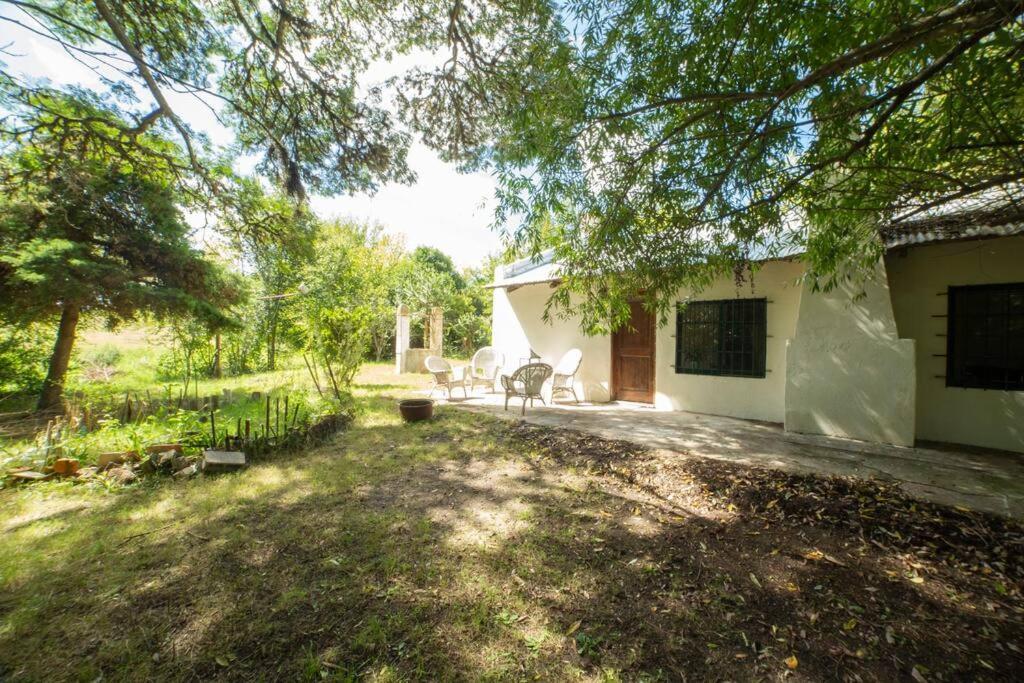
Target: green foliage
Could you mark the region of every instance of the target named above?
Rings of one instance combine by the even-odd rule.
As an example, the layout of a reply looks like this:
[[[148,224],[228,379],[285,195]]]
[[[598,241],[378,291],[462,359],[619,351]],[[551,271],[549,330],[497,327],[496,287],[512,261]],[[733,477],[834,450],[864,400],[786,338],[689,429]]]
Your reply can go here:
[[[314,358],[327,377],[317,379],[316,383],[325,389],[329,388],[334,399],[340,401],[344,400],[352,381],[365,358],[369,342],[369,310],[362,305],[350,309],[321,306],[312,306],[306,323],[309,336],[306,349]]]
[[[209,328],[197,319],[185,317],[170,320],[163,327],[163,336],[170,342],[169,347],[160,358],[158,364],[158,379],[183,383],[186,394],[193,379],[201,377],[209,377],[213,376],[214,352]]]
[[[488,259],[482,268],[472,268],[463,272],[465,287],[456,293],[447,303],[446,314],[445,343],[450,350],[457,351],[464,356],[470,356],[476,349],[491,344],[491,330],[492,292],[484,287],[493,280],[495,259]]]
[[[247,308],[240,311],[244,325],[238,330],[222,335],[221,343],[222,363],[222,370],[225,376],[234,376],[250,374],[266,367],[264,363],[263,351],[265,347],[265,338],[260,327],[252,323],[259,323],[259,318],[255,316],[249,317],[251,311]]]
[[[13,393],[25,393],[38,391],[45,375],[46,362],[53,349],[53,331],[49,326],[34,324],[32,325],[0,325],[0,394]]]
[[[421,245],[416,247],[411,254],[412,261],[443,276],[448,276],[456,290],[465,289],[465,282],[461,275],[456,269],[450,257],[438,249]]]
[[[81,362],[90,365],[114,366],[122,359],[122,351],[114,344],[108,343],[91,349],[86,353],[82,354]]]
[[[76,158],[63,152],[55,140],[52,146],[25,147],[2,159],[0,170],[0,312],[8,320],[31,321],[52,319],[69,307],[100,316],[113,323],[132,319],[143,310],[159,317],[187,314],[215,327],[231,324],[223,309],[238,297],[228,276],[206,260],[188,242],[188,229],[166,174],[103,157]]]
[[[303,270],[304,293],[300,300],[302,315],[301,333],[311,375],[321,393],[330,393],[335,400],[343,400],[353,377],[369,351],[372,315],[370,308],[362,302],[362,285],[374,275],[363,268],[368,265],[364,252],[367,242],[367,230],[361,226],[336,222],[322,226],[316,237],[315,257]]]
[[[169,163],[152,163],[151,155],[124,156],[122,148],[90,148],[82,143],[73,155],[67,148],[68,138],[36,138],[32,144],[15,147],[0,161],[0,320],[22,323],[59,321],[56,342],[39,400],[39,408],[58,407],[80,315],[103,319],[109,327],[132,319],[144,312],[160,320],[183,315],[212,329],[231,326],[226,309],[240,297],[231,277],[192,247]],[[170,147],[163,139],[146,134],[144,147],[163,161]],[[54,121],[52,113],[34,122],[43,130]],[[53,106],[63,111],[75,108],[72,102],[53,100]]]
[[[218,108],[218,119],[231,127],[236,137],[231,152],[263,158],[258,167],[292,196],[304,198],[309,190],[324,194],[373,190],[380,182],[412,179],[405,162],[408,136],[396,129],[392,117],[380,104],[379,90],[371,88],[365,97],[355,83],[370,56],[366,22],[372,11],[388,8],[390,3],[376,2],[365,8],[344,2],[294,0],[268,4],[250,0],[148,2],[97,0],[87,3],[63,1],[19,4],[10,21],[24,24],[32,33],[55,41],[70,54],[91,66],[99,63],[100,84],[92,94],[73,89],[61,93],[15,74],[0,71],[0,107],[12,113],[10,129],[20,138],[33,142],[39,133],[64,137],[69,133],[91,147],[102,146],[132,155],[144,146],[143,134],[156,129],[182,147],[184,160],[176,166],[179,189],[201,187],[214,204],[231,201],[225,161],[217,157],[185,117],[188,107],[178,107],[182,97],[168,98],[172,90]],[[73,110],[50,111],[49,100],[68,94],[103,110],[102,116],[82,116]],[[38,117],[42,111],[53,119],[45,131],[21,123]],[[29,46],[15,45],[12,51],[29,52]]]
[[[448,351],[470,356],[476,348],[490,343],[491,292],[483,287],[493,278],[494,259],[489,259],[482,268],[468,270],[462,273],[457,272],[449,257],[433,248],[419,247],[398,268],[395,287],[397,300],[417,312],[425,312],[434,307],[441,308],[445,316],[444,343]]]
[[[806,250],[811,279],[824,288],[867,269],[881,254],[878,225],[909,220],[937,207],[1000,206],[1009,198],[1013,215],[1020,219],[1020,184],[1024,177],[1024,73],[1021,68],[1024,6],[1019,3],[898,0],[831,2],[725,0],[638,1],[581,0],[565,3],[530,2],[495,5],[456,16],[457,36],[423,28],[422,41],[451,48],[450,59],[434,69],[420,69],[406,78],[406,112],[429,143],[471,166],[489,166],[500,182],[498,224],[523,218],[522,226],[509,235],[514,249],[535,254],[551,245],[564,268],[563,285],[552,299],[557,310],[581,312],[588,331],[605,331],[626,315],[626,300],[641,293],[664,314],[681,286],[697,287],[794,246]]]

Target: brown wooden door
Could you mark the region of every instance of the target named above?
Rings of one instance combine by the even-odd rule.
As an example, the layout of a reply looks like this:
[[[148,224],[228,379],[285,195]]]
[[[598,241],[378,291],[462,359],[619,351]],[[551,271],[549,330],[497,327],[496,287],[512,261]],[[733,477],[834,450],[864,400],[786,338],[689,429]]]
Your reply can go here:
[[[653,403],[654,397],[655,369],[655,327],[653,315],[646,310],[640,302],[630,302],[631,315],[629,323],[612,334],[612,388],[613,398],[619,400]]]

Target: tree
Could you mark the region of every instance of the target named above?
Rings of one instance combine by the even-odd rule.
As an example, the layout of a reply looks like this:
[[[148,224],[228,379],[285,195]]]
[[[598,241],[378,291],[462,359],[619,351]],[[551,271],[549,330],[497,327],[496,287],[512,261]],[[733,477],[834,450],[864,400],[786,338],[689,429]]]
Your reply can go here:
[[[291,298],[301,287],[302,268],[313,256],[313,243],[318,224],[316,216],[303,205],[297,204],[281,192],[268,192],[259,181],[251,178],[240,180],[234,205],[221,215],[221,223],[226,232],[234,237],[234,247],[260,284],[257,319],[250,322],[252,331],[262,335],[265,342],[267,370],[276,369],[280,338],[287,335],[295,323]]]
[[[369,310],[369,329],[371,352],[374,360],[379,361],[383,359],[387,349],[394,342],[396,309],[398,302],[398,287],[403,259],[407,258],[402,241],[386,234],[380,225],[366,226],[362,231],[362,243],[354,254],[358,272],[362,274],[361,300]]]
[[[491,344],[492,292],[485,286],[493,281],[497,258],[491,256],[486,258],[481,266],[467,269],[462,274],[466,286],[460,293],[461,302],[447,327],[448,333],[452,338],[453,347],[461,350],[464,355],[470,356],[477,348]]]
[[[411,255],[412,260],[440,274],[448,277],[457,291],[464,288],[466,283],[462,276],[455,267],[451,258],[446,254],[437,248],[420,245],[415,248]]]
[[[24,322],[59,320],[56,339],[38,404],[41,410],[58,406],[79,322],[83,314],[101,317],[111,324],[132,319],[143,311],[160,318],[185,314],[215,328],[231,324],[225,309],[237,298],[230,281],[189,244],[187,227],[166,174],[157,169],[114,163],[92,157],[76,158],[56,145],[36,145],[7,155],[0,166],[0,314],[5,320]]]
[[[221,161],[175,103],[189,96],[233,130],[238,153],[261,157],[260,169],[294,197],[304,199],[309,191],[332,194],[373,190],[380,182],[413,178],[404,161],[409,137],[396,129],[391,115],[380,106],[377,88],[361,95],[356,82],[370,55],[370,28],[388,2],[370,2],[365,8],[337,0],[314,2],[303,0],[218,0],[200,3],[189,0],[90,0],[0,0],[6,10],[1,20],[20,26],[34,37],[54,41],[69,55],[100,75],[103,86],[95,92],[72,91],[77,99],[87,100],[96,112],[87,117],[49,106],[59,91],[5,71],[0,71],[0,104],[10,113],[4,120],[5,132],[22,142],[71,134],[91,145],[139,152],[141,135],[158,130],[183,148],[184,163],[174,165],[180,181],[220,200],[231,199]],[[44,131],[25,122],[49,117],[51,123]],[[17,51],[18,45],[4,45],[4,49]]]
[[[371,310],[362,297],[362,285],[367,274],[359,268],[366,262],[358,255],[365,235],[358,226],[336,222],[321,225],[316,235],[314,257],[303,270],[304,293],[300,298],[304,355],[310,374],[322,396],[326,387],[335,399],[342,400],[369,348]]]
[[[418,246],[411,254],[408,262],[398,279],[399,299],[420,312],[436,306],[442,308],[445,317],[444,336],[445,347],[468,356],[476,349],[490,343],[491,292],[484,287],[492,280],[496,259],[489,257],[480,268],[470,268],[461,272],[456,269],[450,257],[434,247]]]
[[[406,113],[432,145],[471,166],[492,168],[501,182],[499,220],[523,217],[522,227],[511,235],[514,248],[536,254],[552,240],[565,273],[552,303],[560,310],[578,309],[591,331],[604,331],[626,316],[626,301],[641,292],[664,313],[681,285],[699,288],[722,274],[735,272],[793,242],[806,250],[811,281],[827,289],[852,269],[875,263],[881,252],[878,226],[911,220],[935,210],[968,203],[1023,216],[1020,185],[1024,179],[1024,3],[1019,0],[900,0],[832,2],[729,0],[581,0],[569,3],[455,3],[446,33],[424,18],[423,36],[450,49],[450,59],[435,69],[421,69],[407,77]]]

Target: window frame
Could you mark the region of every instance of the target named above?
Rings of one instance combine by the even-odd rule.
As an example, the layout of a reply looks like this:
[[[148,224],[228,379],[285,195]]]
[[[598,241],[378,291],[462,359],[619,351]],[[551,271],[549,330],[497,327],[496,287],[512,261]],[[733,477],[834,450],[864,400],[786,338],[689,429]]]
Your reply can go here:
[[[965,346],[959,338],[958,325],[962,317],[974,317],[988,320],[992,318],[991,314],[985,316],[962,311],[964,303],[960,298],[967,292],[989,291],[993,292],[1000,291],[1024,293],[1024,282],[1009,282],[988,284],[948,286],[947,292],[946,368],[945,379],[945,387],[1002,391],[1024,391],[1024,378],[1018,383],[1012,383],[1007,379],[1002,382],[988,381],[975,379],[966,372],[967,356],[957,354],[966,354]],[[1009,361],[1011,357],[1009,340],[1010,336],[1009,329],[1011,317],[1008,312],[1004,315],[1006,327],[1004,332],[1007,347],[1004,351],[1004,360]]]
[[[676,374],[754,379],[764,379],[767,375],[767,297],[743,298],[700,300],[676,303],[675,351],[673,366]],[[681,363],[685,339],[684,326],[689,325],[694,326],[707,323],[683,320],[684,311],[695,307],[716,306],[716,326],[711,354],[715,356],[716,367],[702,367],[692,368],[684,367]],[[746,354],[746,349],[723,348],[722,339],[736,336],[737,325],[747,325],[753,335],[750,341],[750,370],[746,371],[735,363],[738,354]],[[723,311],[730,306],[751,306],[752,312],[750,322],[741,321],[734,313],[730,316],[722,316]],[[730,326],[733,330],[731,335],[723,334]],[[727,364],[722,359],[727,355],[731,357]]]

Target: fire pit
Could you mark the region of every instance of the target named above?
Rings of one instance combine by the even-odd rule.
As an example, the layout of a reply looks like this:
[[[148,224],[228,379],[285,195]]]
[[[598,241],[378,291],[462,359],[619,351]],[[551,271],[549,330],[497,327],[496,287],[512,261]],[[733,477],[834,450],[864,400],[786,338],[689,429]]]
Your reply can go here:
[[[404,421],[409,422],[413,422],[431,419],[433,415],[434,400],[428,399],[407,399],[399,402],[399,410]]]

